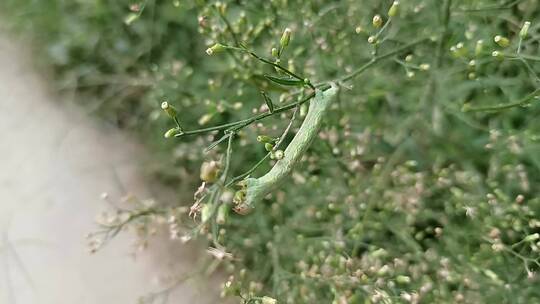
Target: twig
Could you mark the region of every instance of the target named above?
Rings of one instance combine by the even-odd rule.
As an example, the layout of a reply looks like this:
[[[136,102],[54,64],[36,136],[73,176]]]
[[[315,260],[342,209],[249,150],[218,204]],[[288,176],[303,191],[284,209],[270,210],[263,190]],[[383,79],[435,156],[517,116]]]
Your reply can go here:
[[[540,92],[540,88],[537,88],[537,89],[527,95],[521,99],[515,102],[506,104],[501,104],[493,106],[477,107],[470,107],[465,104],[462,110],[464,112],[468,112],[491,111],[498,111],[507,109],[515,107],[526,106],[530,104],[532,99],[539,97],[538,93]]]
[[[373,58],[369,61],[356,70],[351,73],[340,78],[329,81],[325,81],[317,85],[325,85],[329,83],[334,82],[342,83],[351,80],[372,66],[384,59],[388,58],[405,51],[416,45],[417,45],[428,40],[428,38],[423,38],[418,40],[417,40],[400,47],[392,51],[382,55]]]
[[[298,106],[308,101],[315,96],[315,92],[312,92],[305,98],[299,101],[274,109],[273,113],[268,112],[262,113],[246,119],[234,122],[220,125],[212,127],[189,131],[185,131],[181,134],[179,134],[175,137],[180,137],[214,131],[225,130],[230,128],[231,131],[236,131],[254,122],[279,113],[289,110]]]

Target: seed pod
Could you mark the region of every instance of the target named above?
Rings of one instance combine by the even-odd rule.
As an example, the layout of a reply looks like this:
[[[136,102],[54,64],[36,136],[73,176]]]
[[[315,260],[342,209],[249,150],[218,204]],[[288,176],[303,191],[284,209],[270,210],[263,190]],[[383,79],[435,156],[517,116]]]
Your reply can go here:
[[[199,118],[198,123],[198,124],[202,126],[203,125],[207,124],[212,118],[213,115],[209,113],[207,113],[205,114]]]
[[[500,60],[503,60],[504,59],[504,55],[501,52],[497,51],[493,51],[492,53],[492,57],[494,57]]]
[[[372,20],[372,23],[375,28],[380,28],[382,26],[383,22],[383,20],[381,16],[377,14],[377,15],[374,16]]]
[[[307,114],[308,110],[308,107],[305,103],[300,106],[300,117],[305,117]]]
[[[377,42],[377,38],[374,36],[369,36],[367,41],[368,41],[369,44],[375,44]]]
[[[430,68],[430,64],[424,63],[419,65],[420,70],[424,71],[428,71]]]
[[[407,284],[411,282],[411,280],[409,276],[402,275],[398,275],[396,278],[396,282],[400,283],[401,284]]]
[[[273,143],[275,140],[272,138],[268,136],[264,135],[260,135],[258,136],[257,137],[257,141],[263,143]]]
[[[271,50],[271,54],[273,57],[277,58],[279,57],[279,53],[277,49],[278,48],[272,48]]]
[[[166,101],[164,101],[163,103],[162,101],[161,107],[170,117],[174,119],[177,116],[177,112],[175,108]]]
[[[206,50],[206,53],[209,55],[211,55],[222,52],[227,48],[227,46],[219,43],[216,43],[211,47]]]
[[[225,3],[221,3],[223,2],[219,1],[215,3],[215,6],[217,10],[218,10],[220,14],[224,15],[225,14],[227,9],[227,4]]]
[[[510,43],[509,39],[500,35],[496,35],[494,38],[494,42],[500,46],[501,47],[505,48],[509,46],[510,44]]]
[[[525,242],[532,242],[538,240],[540,238],[540,234],[539,233],[535,233],[533,234],[527,235],[524,239]]]
[[[483,50],[483,44],[484,44],[483,40],[478,40],[476,44],[475,50],[475,54],[476,56],[480,56]]]
[[[205,222],[209,220],[211,215],[211,206],[208,204],[204,204],[201,209],[201,218],[202,222]]]
[[[461,58],[466,56],[467,54],[467,50],[463,42],[459,42],[454,46],[451,47],[450,50],[453,56],[457,58]]]
[[[288,28],[286,28],[283,33],[281,38],[280,41],[281,48],[284,48],[289,44],[291,36],[291,30]]]
[[[520,31],[519,35],[521,39],[525,39],[527,37],[529,28],[530,28],[531,22],[527,21],[526,21],[522,27]]]
[[[130,25],[139,18],[140,15],[137,13],[129,13],[124,19],[124,23],[129,26]]]
[[[280,160],[284,157],[284,152],[282,150],[279,150],[275,151],[274,155],[275,159]]]
[[[220,205],[218,209],[216,218],[216,222],[221,225],[225,224],[227,220],[230,207],[230,205],[224,203]]]
[[[388,11],[388,16],[393,17],[397,15],[399,6],[399,1],[394,1],[392,5]]]
[[[182,134],[182,130],[177,127],[176,127],[168,130],[164,135],[165,138],[169,138],[174,136]]]
[[[276,304],[278,303],[276,299],[266,296],[263,296],[261,300],[262,304]]]
[[[201,166],[200,173],[200,177],[202,181],[209,182],[209,183],[213,182],[217,179],[219,171],[219,166],[217,162],[216,161],[213,161],[209,162],[203,162]]]

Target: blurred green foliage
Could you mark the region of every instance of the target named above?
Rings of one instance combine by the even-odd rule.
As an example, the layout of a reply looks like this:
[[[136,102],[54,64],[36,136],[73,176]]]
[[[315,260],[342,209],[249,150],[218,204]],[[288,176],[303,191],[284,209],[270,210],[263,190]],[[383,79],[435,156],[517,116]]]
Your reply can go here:
[[[208,56],[204,50],[215,43],[237,46],[242,45],[269,59],[285,28],[292,29],[292,39],[280,58],[282,65],[317,84],[347,75],[380,54],[387,54],[408,43],[424,38],[419,44],[378,62],[350,81],[345,82],[319,136],[287,183],[247,216],[230,214],[225,223],[213,221],[194,228],[197,234],[209,235],[211,245],[232,254],[234,258],[221,261],[232,276],[224,288],[224,294],[241,296],[246,303],[276,300],[280,303],[539,303],[538,287],[540,214],[540,131],[538,99],[540,4],[534,0],[425,0],[401,1],[398,14],[388,23],[387,12],[393,1],[286,1],[162,1],[4,0],[0,6],[9,16],[14,29],[31,34],[37,48],[36,56],[54,70],[60,91],[76,91],[82,104],[120,127],[135,131],[151,148],[162,165],[154,170],[163,182],[184,191],[197,189],[200,164],[213,160],[223,165],[226,141],[206,154],[202,151],[223,133],[215,133],[164,140],[163,133],[174,125],[158,106],[165,100],[177,108],[179,121],[186,131],[240,120],[265,110],[261,89],[278,105],[294,102],[298,90],[270,83],[264,74],[281,76],[275,69],[242,52],[228,51]],[[233,177],[243,173],[267,154],[257,135],[279,136],[289,122],[291,111],[252,124],[238,133],[233,143],[230,172]],[[521,105],[500,111],[462,111],[482,107],[496,107],[522,100]],[[219,190],[223,204],[230,204],[233,187]],[[162,207],[158,215],[184,211],[175,204]],[[267,160],[252,175],[261,176],[273,165]],[[521,43],[519,33],[525,21],[533,22]],[[377,13],[383,18],[383,31],[372,24]],[[508,38],[509,46],[493,41],[496,34]],[[154,224],[144,211],[138,219],[146,225]]]

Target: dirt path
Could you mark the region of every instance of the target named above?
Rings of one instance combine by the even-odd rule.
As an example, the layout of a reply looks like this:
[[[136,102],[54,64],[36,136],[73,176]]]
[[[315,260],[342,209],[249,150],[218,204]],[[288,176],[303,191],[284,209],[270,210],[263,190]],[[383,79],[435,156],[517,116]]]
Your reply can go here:
[[[57,102],[23,55],[5,35],[0,35],[0,303],[57,304],[89,303],[94,304],[113,304],[135,303],[138,297],[160,288],[157,277],[190,272],[194,253],[189,248],[145,253],[134,258],[130,256],[131,242],[129,235],[125,233],[95,255],[88,255],[84,235],[95,229],[93,220],[104,204],[99,198],[101,192],[108,192],[112,198],[123,195],[122,189],[136,189],[139,196],[148,198],[148,190],[137,167],[137,162],[144,154],[139,147],[114,130],[97,126],[91,119]],[[202,294],[191,284],[179,288],[171,297],[169,303],[219,303],[213,298],[218,288],[207,286]]]

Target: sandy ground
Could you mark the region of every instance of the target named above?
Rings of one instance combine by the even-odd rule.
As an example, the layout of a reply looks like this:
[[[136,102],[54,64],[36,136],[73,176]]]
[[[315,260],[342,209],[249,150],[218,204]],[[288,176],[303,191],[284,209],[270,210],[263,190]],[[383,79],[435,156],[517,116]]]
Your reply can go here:
[[[102,192],[108,192],[113,199],[125,194],[123,189],[135,190],[138,197],[149,197],[149,191],[142,174],[136,170],[144,152],[140,147],[113,129],[100,126],[90,118],[58,101],[32,68],[25,56],[14,45],[13,39],[0,34],[0,303],[57,304],[108,304],[136,303],[138,297],[160,289],[159,278],[174,274],[188,273],[192,270],[195,252],[191,249],[177,245],[174,250],[169,248],[153,249],[134,258],[130,255],[132,242],[128,233],[123,234],[95,255],[88,254],[84,235],[96,228],[94,221],[95,215],[103,209],[105,203],[98,198]],[[171,295],[169,303],[220,303],[214,297],[218,289],[215,284],[205,282],[204,286],[195,283],[183,285]]]

